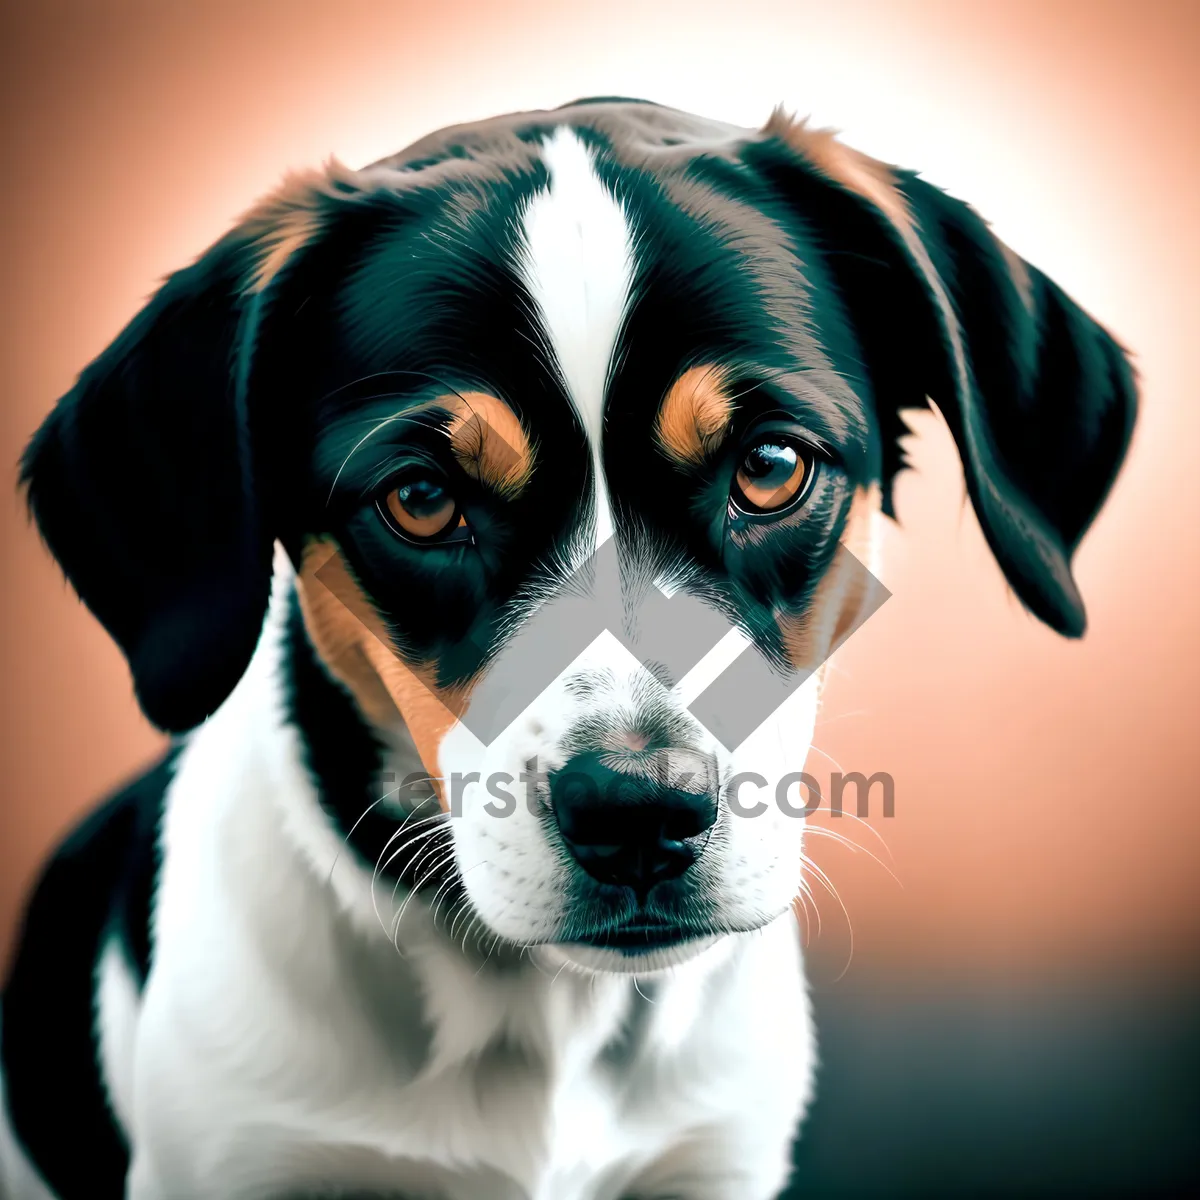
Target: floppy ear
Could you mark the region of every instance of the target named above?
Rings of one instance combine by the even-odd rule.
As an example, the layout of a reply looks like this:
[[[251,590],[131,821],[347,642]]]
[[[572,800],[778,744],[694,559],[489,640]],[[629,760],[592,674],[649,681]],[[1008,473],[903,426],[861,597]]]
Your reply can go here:
[[[1002,244],[973,210],[910,173],[897,171],[843,146],[825,131],[810,130],[777,111],[764,130],[767,146],[782,144],[790,153],[791,169],[773,172],[806,217],[815,218],[827,242],[827,258],[858,334],[884,435],[885,494],[890,508],[890,476],[904,464],[895,440],[906,431],[899,410],[933,400],[946,419],[962,459],[968,492],[990,546],[1017,595],[1033,613],[1063,635],[1080,636],[1086,627],[1085,608],[1070,570],[1073,553],[1108,493],[1128,447],[1136,411],[1135,383],[1126,354],[1116,341],[1051,281]]]
[[[57,404],[33,438],[21,462],[30,508],[45,540],[82,599],[121,647],[131,667],[137,698],[149,719],[167,731],[182,731],[202,721],[220,705],[243,673],[259,637],[269,595],[273,535],[259,428],[262,416],[252,383],[255,351],[267,307],[296,250],[314,236],[320,223],[315,191],[296,178],[193,265],[171,276],[143,310]]]

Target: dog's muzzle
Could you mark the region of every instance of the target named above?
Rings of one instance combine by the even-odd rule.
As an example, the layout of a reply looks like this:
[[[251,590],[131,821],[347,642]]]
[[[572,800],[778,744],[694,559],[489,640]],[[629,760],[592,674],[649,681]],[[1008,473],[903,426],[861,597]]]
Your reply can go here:
[[[551,804],[564,844],[584,871],[599,883],[632,889],[642,904],[655,885],[681,877],[699,858],[718,816],[715,765],[694,754],[702,769],[680,773],[677,760],[669,764],[666,751],[645,756],[616,754],[605,751],[591,751],[575,755],[549,777]]]

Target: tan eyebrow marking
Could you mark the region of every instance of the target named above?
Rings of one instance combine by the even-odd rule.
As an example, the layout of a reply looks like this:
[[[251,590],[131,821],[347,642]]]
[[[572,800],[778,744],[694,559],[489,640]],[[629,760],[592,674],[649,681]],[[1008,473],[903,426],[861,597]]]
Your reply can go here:
[[[435,405],[451,413],[451,421],[447,431],[455,458],[466,473],[509,500],[520,494],[528,482],[534,466],[534,449],[518,417],[506,403],[487,393],[468,392],[439,397]]]
[[[673,460],[681,465],[698,465],[719,446],[728,432],[735,408],[734,402],[725,389],[729,373],[716,363],[689,368],[677,379],[663,400],[656,422],[655,435],[662,450]]]

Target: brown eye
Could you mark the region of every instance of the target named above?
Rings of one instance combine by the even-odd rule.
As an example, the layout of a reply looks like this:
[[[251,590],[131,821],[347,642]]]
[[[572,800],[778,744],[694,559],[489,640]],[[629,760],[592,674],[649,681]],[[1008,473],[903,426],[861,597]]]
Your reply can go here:
[[[416,541],[428,541],[440,538],[450,531],[465,524],[459,513],[455,499],[441,481],[431,477],[419,477],[403,483],[388,492],[384,500],[386,514],[397,531]]]
[[[736,475],[733,498],[738,507],[750,513],[766,513],[779,511],[789,506],[804,493],[814,470],[813,459],[803,448],[790,439],[773,436],[761,440],[749,448],[743,456]]]

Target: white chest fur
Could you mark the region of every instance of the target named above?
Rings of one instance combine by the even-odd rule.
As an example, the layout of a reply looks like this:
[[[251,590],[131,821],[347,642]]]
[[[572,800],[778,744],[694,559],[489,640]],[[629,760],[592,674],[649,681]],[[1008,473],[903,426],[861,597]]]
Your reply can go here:
[[[601,1200],[679,1195],[689,1200],[767,1200],[781,1185],[792,1132],[809,1091],[812,1056],[796,929],[790,917],[754,934],[725,939],[689,963],[650,978],[584,975],[558,966],[540,949],[479,962],[435,928],[423,903],[409,906],[394,946],[372,911],[369,874],[342,852],[300,762],[295,732],[279,717],[276,650],[269,625],[255,662],[230,701],[189,741],[168,799],[163,873],[155,910],[155,964],[137,1018],[131,1065],[131,1199],[342,1194],[429,1195],[454,1200]]]

